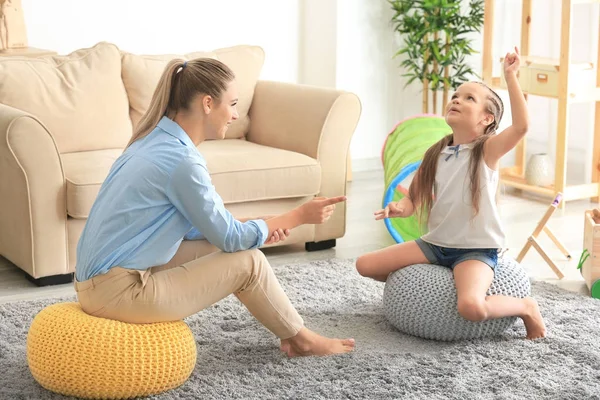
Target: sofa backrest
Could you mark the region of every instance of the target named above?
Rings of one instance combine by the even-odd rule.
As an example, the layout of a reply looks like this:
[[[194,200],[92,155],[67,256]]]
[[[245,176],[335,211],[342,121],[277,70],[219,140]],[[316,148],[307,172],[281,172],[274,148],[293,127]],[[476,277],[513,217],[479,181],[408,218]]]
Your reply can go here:
[[[239,97],[238,106],[239,119],[231,125],[226,134],[226,138],[244,138],[248,130],[249,122],[248,112],[254,95],[254,90],[264,63],[264,51],[259,46],[242,45],[215,50],[211,52],[198,52],[179,55],[172,54],[158,55],[137,55],[124,52],[122,58],[122,77],[129,101],[131,122],[135,128],[143,113],[147,110],[156,86],[166,65],[171,59],[178,58],[188,60],[201,57],[208,57],[220,60],[232,69],[236,76]]]
[[[124,147],[130,138],[132,131],[127,94],[121,76],[121,52],[115,45],[102,42],[91,48],[81,49],[64,56],[48,56],[36,59],[20,57],[0,57],[0,103],[25,111],[37,117],[51,132],[61,153]]]
[[[238,110],[240,118],[229,127],[226,138],[244,138],[248,130],[249,122],[248,112],[254,95],[254,90],[264,63],[264,53],[261,47],[245,45],[230,47],[208,52],[198,52],[179,55],[136,55],[122,51],[114,44],[102,42],[90,48],[80,49],[67,55],[49,56],[39,58],[13,57],[0,57],[0,103],[25,111],[37,117],[51,132],[61,153],[107,149],[123,148],[131,137],[133,128],[147,109],[157,83],[167,62],[174,58],[192,59],[199,57],[219,58],[235,72],[239,95]]]

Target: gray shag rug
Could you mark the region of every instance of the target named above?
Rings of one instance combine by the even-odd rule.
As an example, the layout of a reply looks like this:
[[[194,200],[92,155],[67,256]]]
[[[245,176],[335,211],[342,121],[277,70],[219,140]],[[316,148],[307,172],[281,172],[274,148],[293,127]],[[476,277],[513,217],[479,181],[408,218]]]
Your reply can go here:
[[[534,341],[524,340],[525,330],[520,321],[500,337],[448,343],[420,339],[397,332],[384,318],[382,308],[383,284],[360,277],[354,270],[354,260],[330,260],[274,267],[276,274],[309,328],[326,335],[338,337],[355,337],[357,345],[354,353],[339,356],[288,359],[279,352],[277,339],[253,319],[235,297],[231,296],[186,320],[196,337],[198,350],[197,366],[189,380],[180,387],[151,399],[393,399],[600,399],[600,300],[572,293],[543,282],[533,282],[532,294],[539,301],[548,329],[547,338]],[[33,317],[45,306],[60,301],[73,301],[74,297],[11,303],[0,306],[0,399],[66,399],[40,387],[30,374],[26,360],[26,335]]]

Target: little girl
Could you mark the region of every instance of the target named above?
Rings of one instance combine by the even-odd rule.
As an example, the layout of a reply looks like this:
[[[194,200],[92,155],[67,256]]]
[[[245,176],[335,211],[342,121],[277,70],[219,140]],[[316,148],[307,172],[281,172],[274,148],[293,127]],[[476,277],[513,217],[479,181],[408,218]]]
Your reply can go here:
[[[411,216],[414,212],[427,218],[428,233],[416,240],[399,244],[358,257],[356,268],[361,275],[385,282],[389,274],[408,265],[423,263],[438,264],[452,269],[458,297],[458,311],[466,320],[477,321],[512,316],[521,317],[527,330],[527,339],[545,337],[545,326],[536,301],[530,297],[521,299],[507,296],[485,296],[494,276],[499,251],[504,245],[504,235],[495,199],[498,186],[499,164],[501,157],[512,149],[526,134],[528,127],[527,105],[516,76],[520,63],[519,51],[515,47],[515,53],[507,54],[504,63],[504,70],[512,112],[512,125],[500,133],[496,134],[503,112],[503,104],[499,96],[483,83],[468,82],[459,86],[446,108],[446,121],[453,132],[429,148],[409,188],[409,195],[396,203],[391,202],[383,209],[375,212],[376,219]]]

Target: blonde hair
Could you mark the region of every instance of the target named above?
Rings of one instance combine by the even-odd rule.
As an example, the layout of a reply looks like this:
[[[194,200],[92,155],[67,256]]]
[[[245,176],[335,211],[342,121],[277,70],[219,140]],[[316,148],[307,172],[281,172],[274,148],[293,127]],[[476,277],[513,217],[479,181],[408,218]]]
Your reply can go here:
[[[449,134],[433,145],[426,151],[421,164],[409,188],[409,197],[414,205],[420,222],[421,226],[425,225],[433,204],[433,189],[439,156],[445,147],[449,146],[453,141],[453,134]],[[486,126],[484,134],[474,141],[469,164],[469,172],[471,192],[471,198],[475,217],[479,211],[480,187],[479,174],[480,166],[483,156],[484,145],[487,140],[497,130],[503,114],[504,108],[503,102],[496,92],[483,83],[477,82],[488,90],[489,94],[486,100],[486,112],[494,116],[493,122]]]
[[[191,102],[199,94],[205,94],[210,96],[218,102],[230,82],[234,80],[235,76],[232,70],[222,62],[209,58],[198,58],[188,61],[177,59],[169,61],[162,74],[152,97],[149,107],[140,120],[126,148],[130,146],[133,142],[146,136],[154,129],[164,115],[173,118],[179,110],[188,110]]]

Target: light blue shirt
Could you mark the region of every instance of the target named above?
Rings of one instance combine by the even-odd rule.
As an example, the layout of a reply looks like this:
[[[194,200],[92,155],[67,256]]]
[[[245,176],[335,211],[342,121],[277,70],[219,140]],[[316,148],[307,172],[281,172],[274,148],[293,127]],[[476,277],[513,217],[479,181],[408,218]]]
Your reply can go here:
[[[243,223],[236,220],[227,209],[212,184],[205,160],[184,130],[177,123],[164,116],[156,128],[147,136],[134,142],[114,163],[96,198],[77,246],[76,279],[81,282],[108,271],[115,266],[139,270],[167,263],[175,254],[183,239],[205,239],[226,253],[260,247],[268,237],[268,228],[265,220],[254,220]]]

